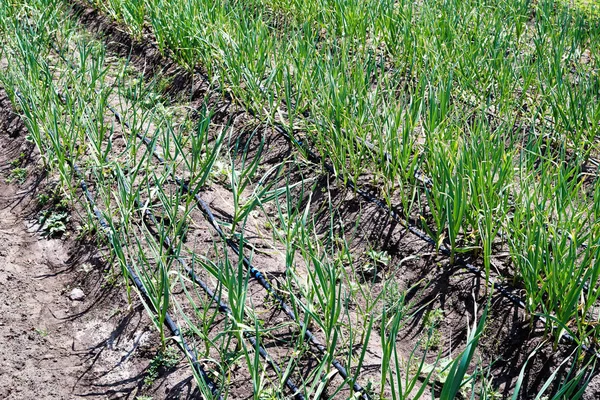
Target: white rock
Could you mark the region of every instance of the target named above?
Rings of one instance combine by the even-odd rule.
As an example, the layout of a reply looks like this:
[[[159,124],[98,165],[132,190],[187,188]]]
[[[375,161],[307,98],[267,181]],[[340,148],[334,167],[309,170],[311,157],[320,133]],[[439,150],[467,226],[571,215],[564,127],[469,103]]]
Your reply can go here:
[[[79,288],[74,288],[70,293],[68,297],[72,300],[77,301],[82,301],[85,297],[85,295],[83,291]]]

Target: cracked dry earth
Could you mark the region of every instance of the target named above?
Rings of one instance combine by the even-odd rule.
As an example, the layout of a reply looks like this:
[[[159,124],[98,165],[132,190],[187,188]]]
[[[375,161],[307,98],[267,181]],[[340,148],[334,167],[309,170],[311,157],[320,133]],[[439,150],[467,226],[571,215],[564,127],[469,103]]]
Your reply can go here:
[[[67,224],[67,234],[60,238],[50,239],[43,236],[39,224],[39,194],[47,190],[49,180],[36,166],[36,155],[32,145],[24,140],[24,128],[14,121],[18,119],[6,105],[7,101],[4,92],[0,92],[0,399],[136,399],[143,395],[156,399],[196,398],[190,372],[184,359],[178,366],[167,371],[159,370],[157,379],[147,380],[150,363],[158,351],[160,341],[143,307],[135,296],[130,304],[120,277],[111,280],[110,268],[103,263],[94,245],[77,239],[76,211],[72,213],[72,221]],[[21,164],[27,171],[27,180],[21,184],[8,183],[16,158],[25,160]],[[80,288],[86,296],[82,300],[72,300],[69,296],[74,288]]]

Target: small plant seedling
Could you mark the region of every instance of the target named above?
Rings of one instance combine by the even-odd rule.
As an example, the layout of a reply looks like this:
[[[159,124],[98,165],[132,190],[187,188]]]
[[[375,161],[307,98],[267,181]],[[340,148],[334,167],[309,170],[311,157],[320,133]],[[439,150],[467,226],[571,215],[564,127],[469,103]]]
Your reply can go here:
[[[38,203],[40,207],[42,207],[46,205],[50,202],[51,198],[51,196],[47,193],[40,193],[38,196]]]
[[[90,236],[91,236],[96,233],[96,229],[95,225],[90,222],[84,222],[82,225],[78,226],[77,230],[77,234],[76,238],[79,240],[84,238],[89,235]]]
[[[433,371],[434,380],[441,384],[444,384],[448,377],[448,366],[454,361],[450,358],[443,358],[438,360],[436,364],[424,363],[420,372],[422,376],[426,376]]]
[[[389,281],[386,286],[385,294],[383,299],[384,303],[383,308],[390,314],[394,314],[398,312],[402,313],[406,312],[405,296],[405,292],[402,291],[396,281]]]
[[[119,283],[119,275],[114,272],[115,271],[109,270],[104,274],[104,281],[102,284],[102,288],[113,287]]]
[[[62,235],[66,232],[67,226],[69,219],[68,213],[64,211],[58,212],[51,210],[46,210],[40,217],[40,222],[42,225],[42,229],[44,236],[51,237],[58,237]]]
[[[367,262],[359,266],[359,271],[366,277],[373,277],[377,274],[378,270],[378,268],[376,264],[371,262]]]
[[[25,157],[26,157],[24,152],[21,152],[17,158],[10,163],[12,168],[20,167],[25,159]]]
[[[8,183],[14,183],[23,184],[25,181],[27,177],[27,171],[25,168],[19,167],[14,167],[11,171],[9,175],[6,179],[7,184]]]
[[[115,308],[110,312],[108,317],[109,319],[121,314],[122,312],[119,308]]]
[[[438,347],[441,343],[442,339],[442,335],[439,329],[439,325],[444,317],[443,310],[439,308],[435,308],[437,309],[427,311],[425,315],[423,323],[425,327],[431,331],[431,336],[427,344],[430,347],[434,349]]]
[[[209,179],[215,182],[220,182],[226,185],[231,175],[231,166],[223,161],[221,160],[216,160],[209,174]]]
[[[375,276],[378,272],[380,268],[387,267],[390,261],[389,255],[384,251],[379,251],[372,249],[367,252],[370,261],[363,264],[359,269],[365,277],[371,277]]]
[[[367,252],[367,254],[373,262],[382,266],[386,266],[388,265],[390,261],[390,257],[387,253],[386,251],[379,251],[372,249]]]
[[[49,331],[45,328],[35,328],[35,332],[42,337],[47,337],[49,335]]]
[[[159,351],[150,363],[146,377],[144,379],[144,384],[150,387],[159,376],[161,369],[170,369],[174,367],[178,364],[179,360],[179,356],[177,350],[172,347],[167,347],[166,349]]]
[[[258,398],[260,400],[275,400],[279,398],[279,397],[275,391],[271,388],[268,388],[261,391]]]
[[[43,235],[47,237],[60,237],[66,232],[68,221],[69,223],[70,218],[68,210],[68,201],[66,197],[63,197],[59,191],[51,190],[39,194],[37,199],[40,207],[46,207],[46,209],[42,210],[39,215],[39,221]]]
[[[22,166],[26,156],[24,152],[21,152],[18,157],[10,162],[11,170],[8,177],[6,179],[6,183],[14,183],[23,184],[27,177],[27,170],[24,168]]]

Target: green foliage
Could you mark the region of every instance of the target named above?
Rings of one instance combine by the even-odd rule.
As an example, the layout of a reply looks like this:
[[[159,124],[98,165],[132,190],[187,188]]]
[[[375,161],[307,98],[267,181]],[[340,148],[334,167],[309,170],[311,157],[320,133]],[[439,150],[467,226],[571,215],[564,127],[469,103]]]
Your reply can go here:
[[[173,368],[178,364],[180,360],[180,356],[178,350],[173,347],[168,347],[163,350],[159,351],[156,355],[151,361],[146,372],[144,380],[144,385],[151,386],[158,377],[159,377],[162,370],[169,370]]]
[[[47,337],[49,335],[49,331],[45,328],[35,328],[35,332],[41,337]]]
[[[18,157],[10,162],[11,169],[7,178],[6,179],[6,183],[15,183],[22,184],[26,181],[27,175],[27,169],[22,166],[26,156],[25,153],[21,152]]]
[[[8,178],[7,176],[6,181],[7,183],[11,183],[15,182],[19,184],[23,184],[26,180],[27,176],[27,169],[19,167],[14,167],[10,172]]]
[[[47,210],[41,214],[40,218],[41,228],[45,236],[52,237],[57,237],[61,236],[65,233],[67,228],[67,224],[69,220],[69,215],[66,211]]]
[[[38,204],[42,209],[39,213],[38,219],[41,226],[41,230],[44,236],[53,238],[62,236],[66,231],[70,218],[68,201],[57,188],[52,188],[39,194],[37,198]]]
[[[23,0],[0,3],[0,30],[4,63],[0,81],[24,120],[49,174],[58,178],[56,191],[39,195],[41,229],[51,237],[64,233],[69,222],[69,201],[80,202],[85,230],[94,231],[112,260],[108,284],[126,276],[131,265],[151,299],[145,305],[166,346],[164,323],[167,312],[177,312],[185,336],[200,344],[194,350],[208,359],[218,353],[213,373],[226,389],[234,367],[242,366],[251,379],[256,399],[277,397],[302,357],[316,358],[316,365],[300,385],[308,398],[341,391],[347,383],[357,383],[374,341],[380,343],[383,357],[380,374],[365,385],[370,394],[399,399],[422,397],[429,386],[436,385],[443,400],[469,395],[492,398],[495,388],[482,389],[484,378],[475,355],[488,310],[470,330],[464,351],[458,357],[426,362],[432,350],[444,346],[439,327],[444,311],[434,309],[424,316],[425,336],[410,350],[398,348],[405,324],[416,315],[398,278],[402,271],[394,254],[370,247],[362,266],[356,260],[349,225],[332,196],[331,181],[296,171],[312,165],[302,145],[308,144],[328,162],[343,183],[364,184],[406,218],[404,225],[417,224],[435,240],[436,250],[450,253],[451,263],[466,255],[483,265],[489,286],[494,273],[524,288],[528,317],[543,316],[546,332],[556,345],[566,332],[580,343],[595,343],[599,334],[595,320],[600,272],[600,189],[592,165],[597,152],[600,117],[597,65],[600,33],[593,17],[551,0],[346,1],[252,0],[217,2],[206,0],[115,0],[94,2],[139,41],[150,31],[161,52],[195,75],[199,67],[209,75],[206,84],[255,115],[245,142],[235,135],[239,118],[213,124],[213,112],[202,109],[193,116],[161,95],[176,82],[166,78],[148,85],[143,75],[129,72],[125,61],[113,61],[102,43],[83,33],[63,2],[55,0]],[[199,213],[194,196],[202,193],[210,182],[225,183],[233,204],[229,220],[217,223],[250,259],[263,250],[250,237],[263,234],[251,223],[255,215],[266,219],[263,225],[280,243],[272,248],[285,259],[286,270],[277,288],[302,321],[289,343],[291,354],[275,378],[266,373],[255,347],[248,346],[247,337],[268,338],[270,327],[254,309],[249,271],[219,238],[210,252],[198,255],[192,239],[199,229]],[[193,265],[219,285],[216,296],[227,300],[230,309],[222,332],[213,333],[217,311],[181,269],[181,259],[193,260]],[[264,154],[272,144],[267,127],[280,122],[297,141],[295,155],[265,166]],[[589,378],[576,367],[559,383],[555,398],[579,398]],[[165,349],[150,364],[146,384],[155,380],[161,368],[171,368],[176,358]],[[73,179],[81,174],[90,180],[98,208],[90,210]],[[310,326],[324,342],[317,358],[302,332]],[[339,358],[350,373],[346,382],[336,379],[329,363]],[[18,183],[26,178],[21,156],[11,164],[10,179]],[[122,124],[116,124],[108,106],[120,113]],[[108,220],[108,228],[96,223],[98,213]],[[379,287],[364,280],[380,276]],[[498,257],[505,261],[502,269],[495,266]]]

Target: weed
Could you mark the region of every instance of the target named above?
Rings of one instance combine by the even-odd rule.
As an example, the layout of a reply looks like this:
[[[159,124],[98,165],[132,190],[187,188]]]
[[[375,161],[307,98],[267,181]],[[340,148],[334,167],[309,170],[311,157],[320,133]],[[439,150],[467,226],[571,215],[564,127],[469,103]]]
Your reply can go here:
[[[387,267],[390,261],[389,255],[384,251],[378,251],[374,249],[370,249],[367,254],[369,261],[363,263],[358,266],[357,271],[361,273],[363,277],[368,279],[376,276],[381,269]],[[347,258],[345,258],[342,260],[349,262]]]
[[[35,328],[35,332],[40,336],[43,337],[47,337],[49,335],[49,331],[45,328]]]
[[[383,303],[383,309],[387,314],[392,315],[399,313],[406,313],[407,310],[405,309],[406,305],[404,302],[405,292],[401,290],[398,283],[393,280],[391,280],[386,283],[384,296]]]
[[[162,370],[168,370],[173,368],[179,363],[180,357],[178,352],[176,348],[172,347],[168,347],[163,350],[159,351],[155,357],[151,361],[145,376],[144,381],[144,385],[151,386],[158,377],[159,377]]]
[[[43,207],[50,203],[51,197],[48,193],[41,193],[37,196],[38,204],[41,207]]]
[[[443,310],[439,308],[436,308],[432,310],[427,310],[423,319],[423,324],[430,333],[430,338],[425,345],[434,349],[438,348],[442,343],[442,334],[439,328],[440,323],[443,321],[444,317]]]
[[[64,211],[48,210],[42,212],[39,218],[42,230],[44,235],[48,237],[60,237],[66,232],[67,228],[67,224],[70,218],[68,213]]]
[[[23,184],[26,180],[27,176],[27,170],[24,168],[22,166],[26,156],[25,153],[21,152],[18,157],[10,162],[11,170],[8,177],[6,179],[6,183],[11,183],[15,182],[19,184]]]
[[[88,221],[87,221],[77,227],[77,231],[76,240],[81,240],[87,237],[91,237],[97,233],[96,225]]]
[[[27,176],[27,169],[19,167],[15,167],[11,169],[11,170],[8,177],[6,178],[6,182],[9,183],[13,183],[15,182],[19,184],[23,184],[26,180]]]

